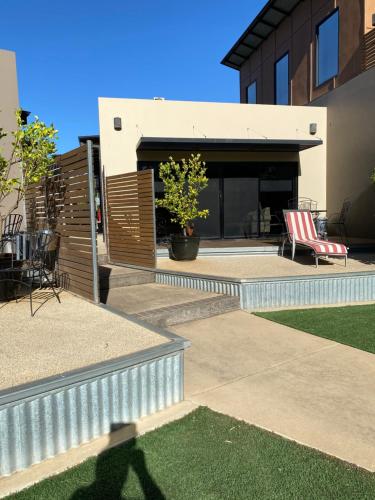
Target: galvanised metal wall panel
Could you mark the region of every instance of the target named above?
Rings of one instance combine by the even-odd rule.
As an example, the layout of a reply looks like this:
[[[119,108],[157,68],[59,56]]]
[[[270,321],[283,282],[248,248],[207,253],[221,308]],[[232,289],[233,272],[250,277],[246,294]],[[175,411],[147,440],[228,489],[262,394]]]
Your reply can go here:
[[[347,273],[328,275],[287,277],[277,278],[242,279],[237,281],[206,276],[188,275],[173,273],[165,273],[157,271],[154,276],[157,283],[166,285],[197,289],[204,291],[240,297],[240,308],[246,310],[258,310],[270,308],[348,303],[370,301],[375,300],[375,272],[361,273]]]
[[[257,310],[269,308],[291,307],[295,306],[349,303],[369,301],[375,300],[375,275],[368,273],[366,274],[336,275],[308,277],[292,279],[262,280],[242,283],[240,296],[241,304],[241,308],[247,310]]]
[[[157,271],[155,274],[155,279],[156,283],[180,287],[196,289],[212,293],[226,294],[232,296],[240,296],[240,283],[236,282],[217,279],[213,279],[208,277],[199,277],[166,273],[164,273]]]
[[[56,455],[109,432],[113,423],[135,422],[140,418],[164,409],[183,400],[183,350],[97,377],[52,391],[3,405],[0,409],[0,476],[9,474]]]

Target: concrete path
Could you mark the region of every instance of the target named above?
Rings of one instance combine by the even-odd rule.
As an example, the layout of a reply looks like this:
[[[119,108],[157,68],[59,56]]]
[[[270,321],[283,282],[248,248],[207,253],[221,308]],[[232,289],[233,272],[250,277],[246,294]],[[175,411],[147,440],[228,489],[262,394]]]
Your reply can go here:
[[[193,345],[186,353],[186,399],[196,404],[205,405],[215,410],[248,422],[375,472],[375,355],[371,354],[264,320],[242,311],[236,311],[212,318],[175,326],[169,329],[191,340]]]

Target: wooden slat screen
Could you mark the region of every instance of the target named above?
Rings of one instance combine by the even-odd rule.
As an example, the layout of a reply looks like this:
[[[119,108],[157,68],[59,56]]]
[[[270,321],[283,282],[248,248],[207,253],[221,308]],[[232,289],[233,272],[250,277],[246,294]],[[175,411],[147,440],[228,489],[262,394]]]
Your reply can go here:
[[[156,263],[154,213],[153,170],[143,171],[112,176],[106,178],[107,224],[108,243],[110,262],[154,268]]]
[[[52,229],[57,235],[58,254],[57,271],[61,279],[61,284],[68,290],[92,300],[94,299],[93,266],[92,244],[90,218],[90,205],[87,146],[82,146],[76,149],[57,157],[52,176],[44,179],[42,183],[28,187],[25,199],[26,203],[27,227],[28,231],[34,231],[42,229]]]
[[[371,30],[371,31],[364,35],[362,56],[363,54],[363,72],[371,68],[375,67],[375,29]]]

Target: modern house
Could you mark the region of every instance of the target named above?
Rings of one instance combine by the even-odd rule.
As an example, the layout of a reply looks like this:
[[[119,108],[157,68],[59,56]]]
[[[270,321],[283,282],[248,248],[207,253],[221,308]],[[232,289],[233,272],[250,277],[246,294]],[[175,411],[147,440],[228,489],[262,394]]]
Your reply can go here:
[[[348,222],[349,235],[365,242],[375,237],[375,224],[371,224],[375,209],[375,192],[369,177],[375,165],[375,143],[373,138],[375,102],[375,33],[374,26],[375,0],[342,1],[292,0],[270,0],[223,60],[224,64],[239,71],[241,104],[233,104],[167,101],[163,99],[139,100],[99,98],[99,113],[102,168],[105,176],[151,168],[155,169],[155,196],[162,195],[162,187],[158,180],[158,164],[172,155],[177,159],[199,151],[208,166],[209,186],[202,195],[201,204],[210,210],[209,219],[199,222],[199,233],[206,238],[251,238],[281,232],[280,221],[282,210],[291,206],[297,197],[305,197],[316,201],[319,209],[326,210],[329,216],[341,210],[345,200],[350,199],[351,206]]]
[[[374,125],[375,95],[375,0],[270,0],[224,58],[222,63],[239,71],[241,103],[323,106],[327,108],[327,142],[326,205],[329,214],[340,211],[344,200],[348,199],[351,203],[348,223],[349,234],[363,238],[374,238],[375,226],[372,222],[375,211],[375,194],[369,179],[370,174],[375,165]]]
[[[326,108],[272,106],[172,101],[164,100],[136,100],[99,98],[101,157],[102,165],[106,176],[145,169],[153,168],[156,174],[155,185],[156,196],[162,195],[162,187],[157,175],[159,162],[167,160],[170,155],[177,159],[199,152],[208,167],[209,186],[201,195],[201,205],[211,211],[207,219],[198,223],[200,235],[206,238],[247,238],[259,236],[262,229],[259,223],[262,211],[266,209],[275,215],[288,206],[288,201],[298,194],[318,200],[320,206],[324,206],[326,197]],[[317,128],[315,136],[310,134],[311,123]],[[280,225],[274,225],[274,231],[281,231]]]

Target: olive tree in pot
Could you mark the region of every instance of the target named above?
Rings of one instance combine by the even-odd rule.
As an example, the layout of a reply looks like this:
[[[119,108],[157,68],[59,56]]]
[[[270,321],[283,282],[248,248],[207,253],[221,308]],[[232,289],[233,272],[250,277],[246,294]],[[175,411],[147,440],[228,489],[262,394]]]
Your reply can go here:
[[[200,209],[199,204],[199,196],[202,190],[206,188],[208,184],[205,164],[201,159],[200,154],[192,154],[187,160],[183,159],[179,162],[170,157],[168,162],[160,163],[159,168],[159,175],[164,185],[164,197],[160,199],[156,200],[156,206],[166,208],[171,213],[171,221],[178,223],[181,228],[181,234],[177,234],[171,235],[171,246],[170,257],[175,260],[195,260],[198,254],[200,238],[196,235],[194,227],[194,221],[199,218],[207,218],[209,211],[208,209]]]

